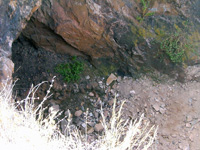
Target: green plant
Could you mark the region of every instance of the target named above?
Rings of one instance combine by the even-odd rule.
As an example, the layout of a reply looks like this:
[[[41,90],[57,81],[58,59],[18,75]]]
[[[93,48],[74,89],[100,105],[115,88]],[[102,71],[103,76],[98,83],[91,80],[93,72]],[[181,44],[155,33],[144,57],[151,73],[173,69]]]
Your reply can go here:
[[[141,0],[140,2],[142,6],[141,9],[141,16],[137,16],[136,20],[137,19],[140,23],[141,22],[143,21],[145,17],[151,16],[155,14],[155,12],[147,12],[150,4],[150,0]]]
[[[162,56],[164,52],[165,55],[167,55],[171,62],[176,64],[179,63],[183,63],[186,57],[187,57],[186,53],[188,52],[186,51],[190,51],[192,50],[192,46],[188,43],[183,34],[177,33],[174,34],[169,37],[165,39],[161,42],[160,47],[162,52]]]
[[[59,73],[63,76],[65,81],[67,82],[71,82],[72,80],[72,82],[76,81],[80,79],[80,75],[83,70],[84,66],[83,63],[77,60],[76,57],[72,57],[72,62],[64,64],[60,64],[55,67],[55,71]]]
[[[151,1],[147,0],[141,0],[142,8],[142,15],[144,16],[149,6],[149,2]]]

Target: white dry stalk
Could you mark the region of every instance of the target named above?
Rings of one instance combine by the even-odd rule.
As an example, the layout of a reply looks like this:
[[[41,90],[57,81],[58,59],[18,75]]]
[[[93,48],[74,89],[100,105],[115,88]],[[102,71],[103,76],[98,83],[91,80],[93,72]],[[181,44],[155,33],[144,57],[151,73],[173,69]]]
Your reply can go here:
[[[148,130],[149,124],[148,122],[145,126],[142,126],[142,120],[144,119],[144,115],[142,115],[138,121],[136,120],[133,122],[132,120],[128,120],[124,121],[121,117],[121,113],[123,105],[124,105],[125,101],[121,104],[119,111],[116,114],[116,98],[115,96],[114,101],[112,115],[109,123],[107,123],[103,114],[103,110],[102,109],[101,113],[103,120],[102,124],[103,124],[105,132],[103,139],[105,143],[105,145],[104,149],[111,150],[118,150],[116,149],[125,150],[130,149],[130,150],[134,149],[147,150],[152,144],[156,137],[158,127],[153,126],[149,129]],[[129,126],[128,127],[128,128],[125,127]]]
[[[73,127],[70,123],[71,122],[70,113],[69,111],[68,116],[68,122],[66,131],[66,135],[61,134],[61,132],[59,128],[59,124],[61,120],[56,123],[55,121],[61,113],[55,112],[48,114],[44,119],[44,111],[48,108],[43,108],[44,102],[51,96],[50,91],[51,87],[53,86],[54,78],[53,79],[51,85],[41,103],[36,107],[34,103],[35,99],[35,94],[38,89],[41,85],[47,82],[43,82],[31,88],[28,94],[27,98],[16,104],[13,102],[11,102],[12,96],[12,90],[13,86],[5,86],[3,90],[0,91],[0,145],[1,149],[24,149],[35,150],[42,149],[49,150],[53,149],[60,150],[133,150],[131,149],[140,150],[147,150],[152,144],[156,137],[157,127],[153,126],[150,129],[148,128],[149,124],[142,125],[143,116],[138,120],[133,121],[129,120],[124,121],[121,117],[121,113],[124,102],[122,104],[118,112],[116,114],[116,98],[115,98],[112,112],[112,116],[109,122],[107,122],[103,113],[103,108],[101,114],[103,119],[102,124],[104,128],[103,134],[98,136],[96,140],[88,142],[87,139],[89,135],[82,135],[78,129]],[[86,126],[87,124],[87,117],[86,119]],[[87,111],[86,115],[89,113]]]

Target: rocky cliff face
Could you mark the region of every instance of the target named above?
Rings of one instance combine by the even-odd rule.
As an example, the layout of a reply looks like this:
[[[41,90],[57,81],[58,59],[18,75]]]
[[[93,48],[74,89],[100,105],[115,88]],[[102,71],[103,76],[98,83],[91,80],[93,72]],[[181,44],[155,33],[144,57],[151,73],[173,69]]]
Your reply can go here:
[[[88,56],[93,59],[94,64],[98,64],[96,60],[106,63],[111,62],[110,68],[121,68],[124,72],[128,72],[134,74],[135,70],[139,70],[146,64],[159,68],[160,56],[157,57],[157,54],[161,53],[160,46],[163,40],[173,35],[175,32],[187,34],[187,38],[190,44],[194,46],[196,51],[199,52],[200,30],[200,11],[198,11],[198,6],[200,6],[200,0],[126,0],[45,0],[39,10],[35,12],[31,20],[26,28],[23,32],[24,35],[33,41],[37,45],[49,50],[74,55],[83,54]],[[198,58],[187,50],[187,58],[191,58],[196,61]],[[162,62],[166,65],[170,64],[170,58],[164,58]],[[74,51],[66,51],[66,46],[70,45],[75,48]],[[161,64],[160,68],[164,67]]]
[[[1,9],[0,18],[0,68],[0,77],[1,83],[6,82],[6,80],[11,78],[14,67],[14,63],[10,60],[12,43],[18,36],[25,27],[25,26],[27,22],[30,18],[34,11],[36,11],[41,4],[41,0],[19,0],[21,1],[13,0],[0,0],[0,11]]]

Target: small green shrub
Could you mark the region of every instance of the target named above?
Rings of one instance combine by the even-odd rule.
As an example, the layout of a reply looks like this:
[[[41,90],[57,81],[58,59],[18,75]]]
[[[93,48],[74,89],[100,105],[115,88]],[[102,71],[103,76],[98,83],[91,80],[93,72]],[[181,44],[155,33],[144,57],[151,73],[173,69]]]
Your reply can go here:
[[[147,12],[150,4],[150,0],[142,0],[140,1],[141,5],[141,16],[137,16],[136,20],[137,19],[140,23],[141,22],[143,21],[145,17],[147,17],[151,16],[155,14],[155,12],[148,12],[150,13]]]
[[[83,63],[77,60],[76,57],[72,57],[72,62],[64,64],[60,64],[55,67],[55,71],[58,73],[59,73],[63,76],[65,81],[68,82],[72,82],[70,81],[74,82],[80,79],[80,75],[83,70],[84,66]]]
[[[185,35],[183,35],[179,33],[176,33],[172,35],[161,42],[160,47],[163,53],[165,53],[169,58],[171,62],[176,64],[179,63],[183,63],[185,60],[187,56],[186,54],[188,51],[192,51],[192,47],[187,41],[184,36]]]
[[[175,34],[176,35],[173,35],[169,37],[162,41],[160,46],[161,46],[162,51],[166,53],[169,57],[170,60],[174,63],[181,63],[183,60],[185,48],[186,45],[180,41],[180,36]]]

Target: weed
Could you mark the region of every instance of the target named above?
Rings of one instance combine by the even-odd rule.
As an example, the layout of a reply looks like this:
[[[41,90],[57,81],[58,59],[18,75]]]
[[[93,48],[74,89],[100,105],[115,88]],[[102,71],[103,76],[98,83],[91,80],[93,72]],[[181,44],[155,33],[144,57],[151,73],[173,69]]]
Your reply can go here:
[[[65,81],[68,82],[72,82],[70,81],[74,82],[80,79],[80,75],[83,70],[84,66],[83,63],[77,60],[76,57],[72,57],[72,62],[64,64],[60,64],[56,66],[55,70],[56,72],[61,74],[64,78]]]
[[[141,16],[137,16],[136,20],[137,19],[140,23],[141,22],[143,21],[145,17],[147,17],[151,16],[155,14],[154,12],[147,12],[150,4],[150,1],[148,0],[141,0],[140,2],[142,6],[141,11]]]
[[[171,62],[176,64],[178,63],[182,63],[184,62],[184,58],[188,56],[186,56],[186,51],[190,50],[191,48],[192,50],[192,46],[185,40],[184,36],[179,33],[176,33],[172,35],[161,42],[160,47],[163,53],[167,55]]]

